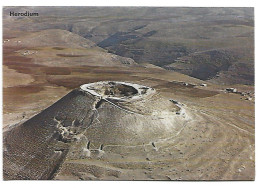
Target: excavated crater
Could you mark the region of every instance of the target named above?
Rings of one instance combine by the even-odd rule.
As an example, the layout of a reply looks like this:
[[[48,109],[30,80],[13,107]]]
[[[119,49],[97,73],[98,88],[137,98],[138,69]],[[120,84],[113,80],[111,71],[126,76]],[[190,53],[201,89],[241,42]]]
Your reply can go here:
[[[137,84],[123,82],[115,81],[100,81],[102,82],[97,82],[93,83],[85,84],[79,87],[83,90],[95,96],[100,97],[103,99],[110,99],[126,101],[143,98],[144,97],[149,95],[155,93],[154,89],[149,87]]]

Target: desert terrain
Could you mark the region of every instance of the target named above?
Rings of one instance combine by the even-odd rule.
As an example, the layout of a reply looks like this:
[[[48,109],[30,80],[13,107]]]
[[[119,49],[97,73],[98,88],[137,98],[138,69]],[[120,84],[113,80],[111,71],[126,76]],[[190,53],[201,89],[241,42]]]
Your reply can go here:
[[[3,93],[4,179],[104,180],[255,180],[255,116],[254,75],[254,30],[253,9],[249,8],[137,8],[77,7],[66,9],[59,7],[5,7],[3,11]],[[91,93],[82,90],[81,85],[100,81],[121,82],[136,84],[153,89],[153,93],[148,95],[144,92],[138,101],[123,101],[106,99],[95,101]],[[19,18],[7,16],[10,10],[20,12],[26,10],[39,12],[40,17],[25,17]],[[134,89],[118,94],[117,91],[125,91],[123,86],[116,87],[115,91],[110,91],[110,95],[123,95],[127,98],[138,95]],[[60,129],[75,131],[76,141],[62,136]],[[75,121],[82,116],[84,120],[76,126]]]

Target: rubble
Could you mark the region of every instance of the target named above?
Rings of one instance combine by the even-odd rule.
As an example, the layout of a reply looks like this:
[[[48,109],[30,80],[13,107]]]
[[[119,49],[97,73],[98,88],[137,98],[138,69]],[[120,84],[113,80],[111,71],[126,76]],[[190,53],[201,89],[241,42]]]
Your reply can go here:
[[[9,39],[5,39],[3,42],[5,43],[11,41]]]
[[[226,88],[227,93],[228,92],[235,93],[237,92],[237,89],[235,88]]]
[[[27,50],[21,53],[21,54],[25,56],[28,55],[36,54],[38,52],[36,51],[31,51]]]
[[[169,101],[174,103],[175,104],[179,104],[179,102],[173,99],[169,99]]]

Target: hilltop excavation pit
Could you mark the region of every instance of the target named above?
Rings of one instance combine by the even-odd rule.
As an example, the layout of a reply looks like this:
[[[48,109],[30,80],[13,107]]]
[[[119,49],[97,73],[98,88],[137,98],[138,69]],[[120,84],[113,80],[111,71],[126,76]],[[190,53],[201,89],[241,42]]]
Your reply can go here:
[[[81,85],[80,87],[82,90],[87,92],[94,96],[95,96],[101,99],[108,99],[120,101],[130,101],[140,99],[145,97],[151,94],[155,93],[155,89],[145,86],[137,84],[123,82],[117,81],[100,81],[102,82],[98,82]]]

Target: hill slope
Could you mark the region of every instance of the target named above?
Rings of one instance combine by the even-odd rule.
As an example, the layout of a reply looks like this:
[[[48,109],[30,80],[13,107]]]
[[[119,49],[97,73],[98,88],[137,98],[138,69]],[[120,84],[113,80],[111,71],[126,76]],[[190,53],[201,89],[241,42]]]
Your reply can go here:
[[[163,84],[158,80],[155,86],[156,90],[133,84],[141,90],[136,93],[135,89],[120,82],[102,82],[89,85],[86,90],[81,87],[72,91],[54,104],[30,119],[15,126],[4,134],[4,179],[42,179],[83,180],[173,180],[254,180],[254,123],[251,116],[253,108],[250,101],[240,100],[237,95],[201,89],[191,86],[184,86],[179,82],[167,82]],[[146,95],[147,90],[152,90],[152,94]],[[241,106],[249,110],[241,112]],[[98,97],[94,92],[99,92],[102,97]],[[224,113],[229,106],[229,113]],[[236,118],[238,113],[241,119]]]

